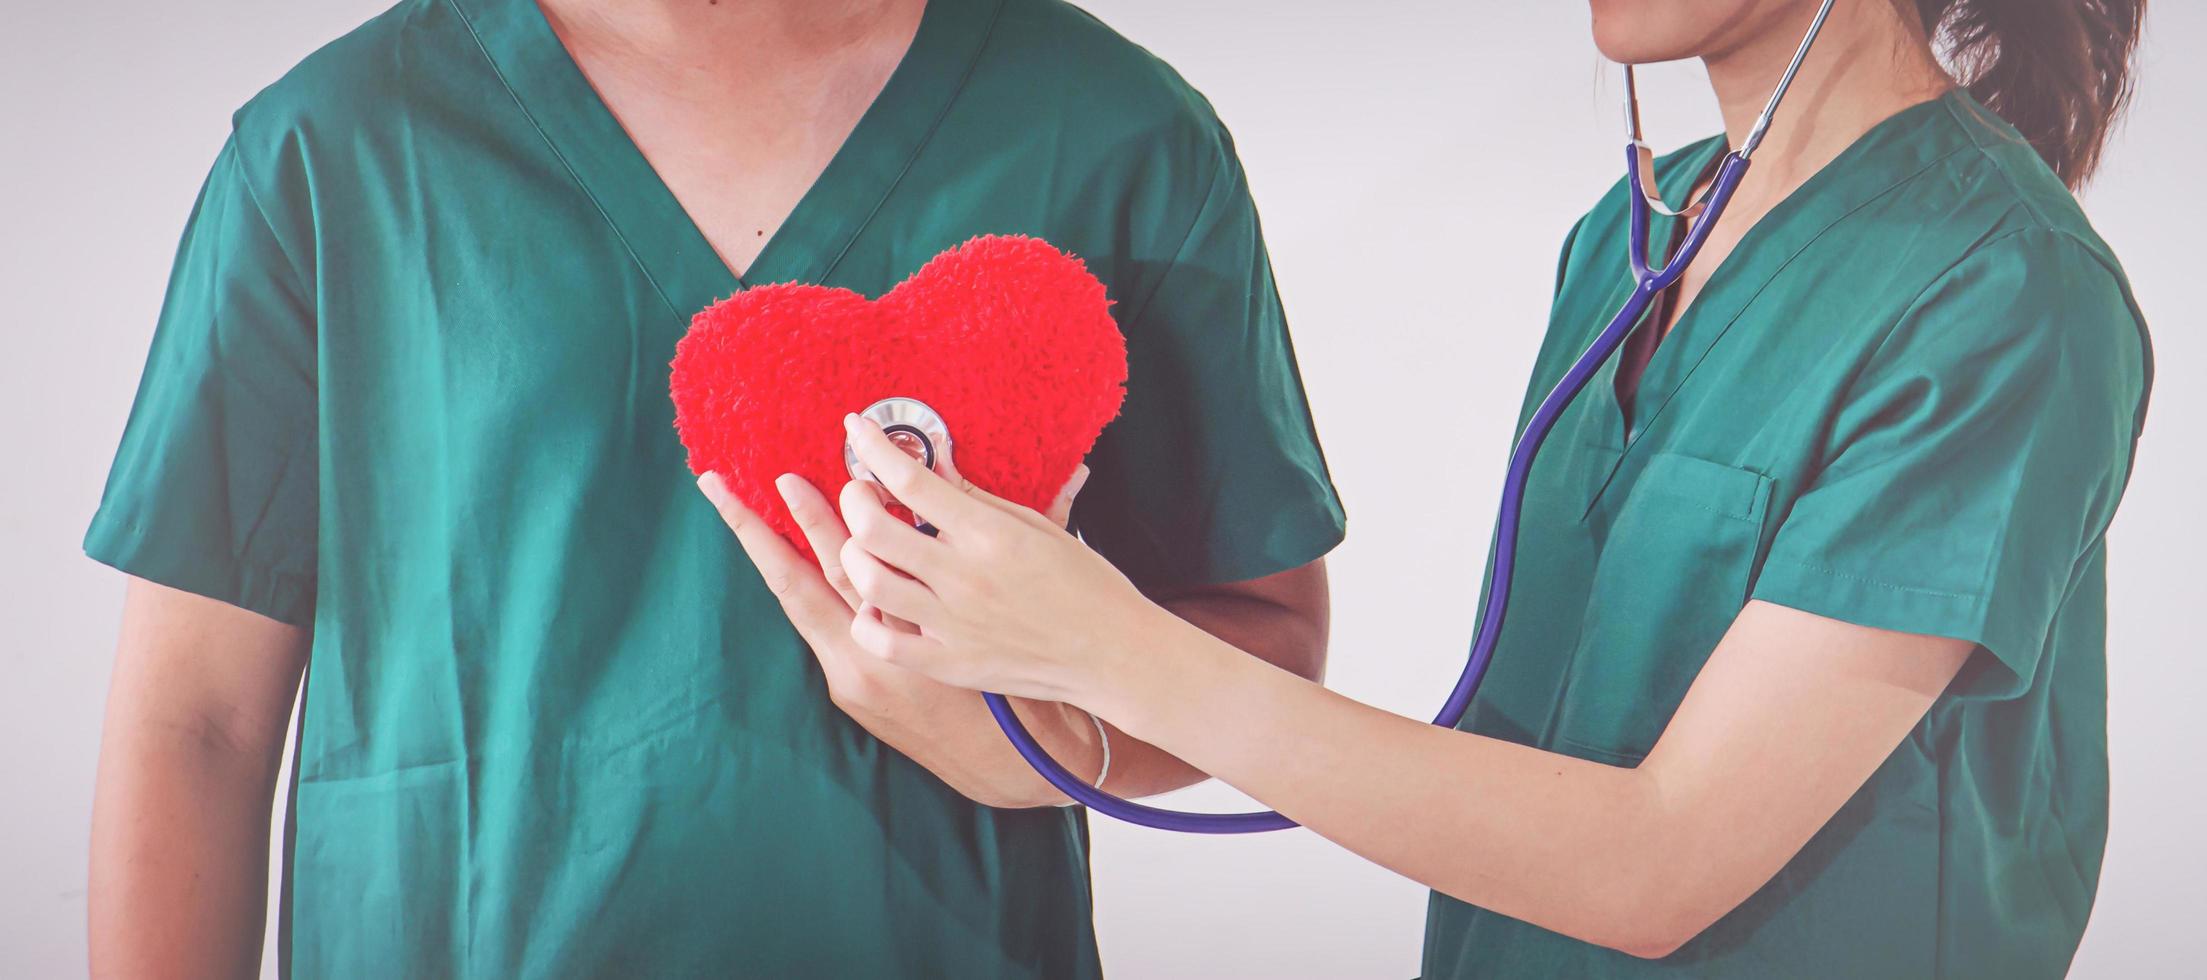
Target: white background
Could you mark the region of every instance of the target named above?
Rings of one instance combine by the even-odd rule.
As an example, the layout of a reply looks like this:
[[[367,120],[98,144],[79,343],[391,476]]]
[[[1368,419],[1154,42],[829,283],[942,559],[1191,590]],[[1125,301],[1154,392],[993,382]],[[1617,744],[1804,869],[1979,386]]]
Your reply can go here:
[[[1336,621],[1331,684],[1349,695],[1413,715],[1431,711],[1460,665],[1499,466],[1548,301],[1556,249],[1566,227],[1617,176],[1618,92],[1589,43],[1582,3],[1093,0],[1092,11],[1172,63],[1211,98],[1236,135],[1265,223],[1319,426],[1351,516],[1351,538],[1333,557]],[[379,0],[36,3],[8,1],[0,45],[0,439],[0,977],[60,977],[82,973],[87,828],[100,713],[121,590],[120,578],[77,550],[133,393],[179,230],[235,107],[311,50],[381,9]],[[2137,103],[2085,202],[2127,266],[2157,339],[2160,379],[2132,488],[2111,536],[2110,720],[2114,787],[2112,831],[2098,905],[2074,973],[2091,978],[2166,974],[2195,959],[2207,867],[2197,693],[2207,685],[2198,513],[2207,410],[2191,382],[2201,360],[2203,189],[2207,8],[2159,0],[2149,21]],[[1107,966],[1117,977],[1407,977],[1416,973],[1425,891],[1298,831],[1243,840],[1180,837],[1096,821],[1098,921]],[[1650,137],[1667,147],[1716,130],[1714,106],[1691,64],[1649,73]],[[1233,806],[1229,791],[1200,788],[1173,803]]]

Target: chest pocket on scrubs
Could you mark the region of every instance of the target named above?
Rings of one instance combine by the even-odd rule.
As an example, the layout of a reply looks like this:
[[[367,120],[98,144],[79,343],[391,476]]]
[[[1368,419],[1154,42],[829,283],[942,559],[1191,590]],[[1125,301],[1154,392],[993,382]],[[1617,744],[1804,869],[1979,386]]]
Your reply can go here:
[[[1748,599],[1773,483],[1759,473],[1668,451],[1651,456],[1620,502],[1614,497],[1598,501],[1587,518],[1598,544],[1585,618],[1555,710],[1553,733],[1557,749],[1608,763],[1630,765],[1644,758],[1716,644]]]

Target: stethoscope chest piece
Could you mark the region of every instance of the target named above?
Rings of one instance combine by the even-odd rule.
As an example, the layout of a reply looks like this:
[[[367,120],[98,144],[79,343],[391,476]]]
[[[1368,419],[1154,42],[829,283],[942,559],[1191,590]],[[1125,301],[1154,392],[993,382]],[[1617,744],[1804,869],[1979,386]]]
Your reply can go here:
[[[909,397],[891,397],[875,402],[859,413],[861,417],[877,424],[892,443],[931,470],[939,472],[950,456],[951,440],[947,424],[938,412],[924,402]],[[847,471],[853,479],[880,482],[858,457],[846,439],[844,457]],[[932,534],[934,529],[923,522],[917,522],[917,527]]]
[[[1466,665],[1433,724],[1452,729],[1463,719],[1478,691],[1497,646],[1508,607],[1516,558],[1519,520],[1534,458],[1564,411],[1643,318],[1654,298],[1673,283],[1695,256],[1745,174],[1750,157],[1766,132],[1786,91],[1835,2],[1823,0],[1802,41],[1744,143],[1726,156],[1703,197],[1681,210],[1672,210],[1656,198],[1652,156],[1641,136],[1632,67],[1624,67],[1629,141],[1626,178],[1631,189],[1627,260],[1637,284],[1617,312],[1527,418],[1509,460],[1488,566],[1489,582]],[[1003,695],[983,695],[993,716],[1024,759],[1065,795],[1104,814],[1146,826],[1195,833],[1242,833],[1277,830],[1297,825],[1274,810],[1240,813],[1188,813],[1125,800],[1088,783],[1054,760],[1026,728]],[[1676,250],[1659,268],[1647,262],[1649,224],[1656,213],[1678,216],[1699,215]]]

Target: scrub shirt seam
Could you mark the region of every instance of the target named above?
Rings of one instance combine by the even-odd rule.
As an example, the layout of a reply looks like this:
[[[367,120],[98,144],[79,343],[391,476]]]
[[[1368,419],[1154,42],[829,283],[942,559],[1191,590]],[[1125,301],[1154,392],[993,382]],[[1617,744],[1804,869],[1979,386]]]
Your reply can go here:
[[[1773,563],[1783,566],[1788,566],[1871,587],[1903,594],[1966,601],[1974,605],[1982,603],[1983,598],[1980,594],[1939,590],[1915,586],[1903,585],[1844,571],[1824,565],[1787,558],[1778,558],[1765,561],[1766,566]]]
[[[301,572],[284,569],[274,564],[250,558],[233,550],[228,556],[228,560],[237,566],[240,570],[254,572],[276,577],[310,580],[311,576]],[[155,528],[137,519],[111,516],[103,509],[95,514],[93,523],[122,530],[135,539],[146,540]]]
[[[1999,525],[1994,538],[1984,550],[1977,581],[1985,583],[1989,594],[1979,602],[1976,631],[1980,635],[1978,646],[1990,652],[1993,658],[2015,674],[2017,681],[2027,686],[2032,679],[2022,666],[2035,670],[2044,653],[2044,636],[2039,637],[2038,649],[2007,649],[2005,657],[2002,651],[1992,649],[1988,641],[1997,640],[2006,648],[2011,641],[2021,644],[2021,637],[2012,638],[1992,619],[1989,590],[2000,587],[2002,556],[2007,553],[2010,539],[2014,532],[2015,512],[2023,476],[2021,468],[2011,469],[1997,496],[2002,502]],[[2036,442],[2042,428],[2033,426],[2026,441],[2026,446]],[[2077,558],[2073,554],[2069,564],[2073,576]],[[2058,608],[2049,610],[2049,621]]]
[[[1954,119],[1979,159],[1996,175],[2018,205],[2029,214],[2034,221],[2048,230],[2056,230],[2054,221],[2038,207],[2015,181],[2006,168],[1990,153],[1988,145],[1979,139],[1980,133],[1964,119],[1952,103],[1947,106],[1950,118]],[[2016,144],[2028,147],[2028,141],[2018,138]],[[2004,123],[1994,115],[1994,121]]]
[[[1849,380],[1844,397],[1851,397],[1861,380],[1904,326],[1922,313],[1933,293],[1955,276],[1960,268],[2013,239],[2035,232],[2055,231],[2035,223],[2003,232],[1972,246],[1929,280],[1887,327],[1855,376]],[[1874,580],[1857,578],[1864,584],[1889,588],[1908,593],[1971,600],[1976,634],[1992,634],[1994,625],[1983,617],[1991,602],[1986,594],[1969,595],[1888,585]],[[1977,577],[1980,583],[1993,581],[1996,562],[2005,545],[2009,529],[2003,525],[1998,537],[1986,551]],[[1795,565],[1848,579],[1846,573],[1792,560]],[[2009,664],[1997,651],[1992,655],[2004,665]],[[2002,636],[2004,646],[2008,639]]]
[[[288,297],[297,304],[304,316],[306,329],[313,341],[316,363],[310,379],[318,403],[320,393],[319,360],[321,347],[319,306],[309,285],[311,278],[301,260],[285,242],[254,183],[249,165],[235,143],[237,133],[233,122],[231,144],[240,186],[261,224],[289,269],[291,279]],[[295,415],[284,415],[282,422],[291,440],[303,438],[319,441],[319,406],[317,402],[315,423],[301,423]],[[274,494],[272,490],[255,519],[255,526],[274,504]],[[286,466],[290,456],[297,454],[297,446],[286,447]]]
[[[1675,508],[1681,508],[1686,512],[1706,514],[1744,523],[1760,524],[1755,518],[1741,515],[1735,511],[1717,507],[1694,501],[1675,500],[1671,500]]]
[[[236,163],[240,185],[264,228],[283,256],[293,278],[293,299],[304,301],[308,277],[299,260],[284,242],[262,200],[262,196],[255,187],[253,177],[242,153],[237,153]],[[236,152],[234,141],[236,133],[232,127],[233,152]],[[310,315],[310,323],[316,323],[319,319]]]
[[[1226,149],[1221,146],[1214,149],[1219,159],[1207,183],[1205,192],[1194,212],[1189,225],[1183,230],[1171,251],[1172,261],[1149,285],[1139,300],[1127,303],[1128,314],[1121,329],[1130,336],[1149,313],[1151,305],[1174,269],[1179,266],[1188,244],[1202,220],[1205,212],[1210,209],[1218,189],[1221,176],[1233,166]],[[1260,248],[1263,241],[1259,235]]]
[[[1200,574],[1189,575],[1158,567],[1148,583],[1155,586],[1198,587],[1248,581],[1306,566],[1330,554],[1345,539],[1347,515],[1327,462],[1313,413],[1303,405],[1303,430],[1318,457],[1319,471],[1311,475],[1321,516],[1316,523],[1307,522],[1307,512],[1292,518],[1292,547],[1278,547],[1243,561],[1215,561],[1205,558]],[[1212,147],[1217,161],[1192,218],[1169,252],[1173,259],[1137,300],[1122,300],[1122,308],[1130,311],[1120,323],[1122,332],[1131,338],[1152,311],[1153,304],[1173,270],[1181,266],[1189,243],[1216,199],[1222,178],[1239,167],[1224,139]],[[1298,359],[1291,342],[1285,345],[1298,390],[1304,386]],[[1255,235],[1268,279],[1272,278],[1273,269],[1260,232]],[[1210,121],[1211,135],[1224,137],[1224,126],[1213,116]],[[1161,566],[1186,564],[1181,558],[1167,558]],[[1283,335],[1287,333],[1284,310],[1280,316]],[[1298,560],[1280,562],[1282,553]]]
[[[2069,835],[2070,821],[2065,812],[2062,799],[2051,787],[2052,776],[2045,776],[2049,782],[2044,807],[2063,832],[2059,835],[2062,851],[2077,882],[2087,888],[2086,907],[2080,921],[2088,921],[2092,902],[2093,877],[2086,874]],[[2094,534],[2071,566],[2070,577],[2049,618],[2048,635],[2053,635],[2064,610],[2081,584],[2080,573],[2095,551],[2104,549],[2108,521],[2101,522],[2098,532]],[[2060,729],[2059,715],[2048,714],[2048,729]],[[2058,740],[2060,732],[2054,730],[2053,735]]]
[[[926,126],[926,135],[917,141],[904,163],[888,182],[873,205],[855,225],[856,229],[821,269],[819,280],[826,281],[850,252],[883,209],[939,133],[943,121],[956,106],[981,62],[987,56],[1005,4],[999,1],[991,10],[989,20],[974,48],[972,55],[941,107]]]
[[[2035,224],[2011,230],[1993,241],[2037,231],[2048,235],[2058,243],[2077,249],[2094,265],[2110,275],[2126,306],[2132,313],[2133,325],[2137,330],[2140,347],[2141,371],[2144,378],[2140,394],[2132,411],[2130,439],[2133,444],[2141,437],[2151,391],[2151,343],[2143,328],[2143,320],[2128,280],[2120,265],[2103,252],[2103,248],[2073,231],[2059,225],[2036,211],[2010,181],[2010,187],[2034,219]],[[2131,469],[2127,464],[2121,487],[2127,488]],[[2006,172],[1995,165],[1994,169],[2007,181]]]
[[[2130,443],[2117,449],[2123,460],[2122,475],[2101,474],[2115,484],[2101,513],[2086,512],[2088,532],[2072,556],[2063,590],[2046,612],[2048,632],[2075,590],[2079,566],[2102,541],[2113,519],[2115,506],[2127,484],[2130,467],[2135,458],[2135,441],[2138,435],[2133,427]],[[1984,566],[1980,572],[1980,581],[1996,584],[2000,581],[2000,559],[2015,528],[2013,519],[2002,521],[1997,538],[1986,551]],[[2034,670],[2044,654],[2048,634],[2040,634],[2034,647],[2027,636],[1998,636],[2003,645],[2013,640],[2024,648],[2010,652],[2019,657],[2028,656]],[[2036,231],[2050,235],[2057,241],[2067,238],[2089,258],[2095,257],[2082,241],[2057,228],[2040,226],[2019,229],[2000,238],[2019,237]],[[2002,516],[2010,515],[2020,492],[2023,474],[2016,470],[2010,474],[2000,497],[2009,509]],[[2006,633],[1987,614],[1978,629],[1990,639],[1997,632]],[[2067,372],[2069,365],[2065,358],[2050,367],[2053,372]],[[1997,651],[1992,651],[1995,658],[2005,664],[2010,662]],[[1980,601],[1989,615],[1991,602],[1988,597]],[[2022,681],[2030,680],[2022,672],[2011,667]],[[2034,442],[2041,431],[2035,427],[2030,431]]]
[[[613,216],[521,97],[496,57],[491,54],[469,12],[453,0],[447,0],[465,26],[479,53],[524,119],[595,210],[628,255],[641,276],[651,285],[654,293],[677,318],[687,320]]]
[[[1956,593],[1891,584],[1803,561],[1780,558],[1775,562],[1874,587],[1911,595],[1968,601],[1969,605],[1967,620],[1968,637],[2021,683],[2031,682],[2024,668],[2035,669],[2043,650],[2032,648],[2026,637],[2010,636],[2004,620],[1993,619],[1991,592]],[[2094,252],[2067,231],[2034,221],[2021,227],[2012,228],[1977,243],[1934,275],[1887,328],[1847,387],[1846,394],[1851,397],[1862,375],[1869,372],[1903,326],[1921,314],[1932,294],[1956,275],[1958,269],[2012,240],[2036,233],[2069,240],[2091,258]],[[1989,589],[1998,586],[1997,564],[2013,529],[2010,522],[2004,522],[1995,539],[1986,549],[1976,578]],[[2110,516],[2077,552],[2087,555],[2096,541],[2101,540]],[[2012,490],[2019,476],[2012,478],[2006,489]],[[2058,602],[2050,612],[2057,614],[2062,603]],[[2003,495],[2012,502],[2013,493]]]
[[[1682,366],[1681,372],[1660,401],[1647,410],[1641,418],[1637,436],[1628,432],[1618,461],[1596,489],[1588,508],[1589,514],[1604,498],[1622,470],[1623,459],[1636,449],[1722,341],[1779,277],[1797,260],[1841,224],[1872,204],[1904,187],[1942,163],[1963,152],[1963,148],[1955,148],[1936,155],[1911,172],[1846,208],[1801,242],[1769,272],[1703,347],[1696,359]],[[1887,338],[1906,315],[1905,311],[1887,331]],[[1913,311],[1920,302],[1923,293],[1909,304],[1908,311]],[[1933,281],[1944,278],[1951,266]]]
[[[1948,281],[1960,267],[1994,246],[2034,229],[2029,227],[2011,229],[1974,245],[1943,268],[1926,283],[1910,300],[1899,315],[1886,325],[1880,337],[1849,380],[1843,395],[1844,399],[1853,395],[1863,376],[1873,364],[1880,362],[1886,347],[1891,344],[1903,325],[1919,315],[1930,295],[1942,284]]]
[[[1319,524],[1307,525],[1302,530],[1317,532],[1307,535],[1297,532],[1294,547],[1281,547],[1256,556],[1246,561],[1206,561],[1203,573],[1188,576],[1164,575],[1161,581],[1144,581],[1152,587],[1200,588],[1227,585],[1259,579],[1305,567],[1327,556],[1346,539],[1346,516],[1336,500],[1333,506],[1322,508],[1327,517]]]
[[[2046,232],[2079,248],[2095,263],[2110,273],[2122,289],[2125,300],[2134,306],[2128,283],[2119,266],[2105,252],[2105,243],[2096,244],[2080,235],[2044,211],[2016,181],[2014,175],[1991,154],[1987,145],[1979,140],[1979,134],[1963,120],[1950,104],[1949,112],[1971,144],[1976,156],[2003,184],[2017,207],[2028,214],[2034,224],[2004,234],[2000,237],[2035,229]]]
[[[225,567],[213,570],[220,583],[203,582],[181,571],[178,564],[146,559],[146,552],[141,548],[126,556],[116,535],[141,545],[152,540],[153,527],[132,518],[118,516],[103,505],[93,516],[89,530],[106,540],[86,543],[85,554],[92,560],[132,576],[263,615],[291,625],[309,625],[312,620],[316,578],[312,573],[283,569],[269,563],[231,553]],[[217,584],[227,587],[224,595],[212,594]],[[303,617],[296,621],[283,613],[300,612]],[[288,607],[306,603],[306,609],[293,610]]]

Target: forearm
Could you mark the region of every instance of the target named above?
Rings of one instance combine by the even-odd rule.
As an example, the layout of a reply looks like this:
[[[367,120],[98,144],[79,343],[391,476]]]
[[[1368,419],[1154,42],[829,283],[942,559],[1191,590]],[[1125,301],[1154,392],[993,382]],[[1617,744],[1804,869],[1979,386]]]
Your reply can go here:
[[[1666,886],[1663,851],[1668,823],[1659,792],[1639,773],[1440,728],[1362,705],[1184,629],[1149,630],[1146,642],[1171,651],[1142,658],[1144,671],[1115,679],[1095,707],[1127,730],[1273,806],[1321,835],[1373,861],[1456,898],[1596,944],[1652,955],[1679,931],[1655,896]]]
[[[1322,591],[1313,604],[1291,604],[1229,591],[1209,590],[1159,598],[1159,605],[1179,619],[1203,631],[1246,659],[1253,658],[1302,678],[1316,680],[1323,678],[1327,641]],[[1104,721],[1111,738],[1112,760],[1108,789],[1121,797],[1140,798],[1189,786],[1211,778],[1207,771]]]
[[[271,805],[280,752],[243,750],[201,730],[111,724],[103,743],[92,826],[89,908],[90,974],[95,977],[234,978],[256,974],[264,935]]]
[[[135,579],[128,590],[104,722],[91,836],[89,919],[91,971],[95,977],[241,977],[255,974],[264,930],[271,804],[286,734],[312,633],[206,598]]]
[[[924,688],[925,702],[890,703],[878,698],[859,704],[841,700],[838,705],[872,734],[922,766],[966,798],[994,807],[1021,808],[1062,804],[1068,800],[1026,764],[1000,730],[979,693],[951,688]],[[1101,768],[1102,746],[1094,725],[1082,710],[1058,703],[1014,699],[1014,709],[1022,722],[1051,755],[1073,771],[1092,777]]]
[[[1708,656],[1642,762],[1627,770],[1411,721],[1357,704],[1262,662],[1147,601],[1118,570],[1032,513],[960,492],[862,424],[852,424],[852,446],[897,497],[940,519],[941,536],[922,536],[870,497],[846,506],[854,548],[874,566],[855,584],[864,601],[920,627],[917,634],[856,626],[860,646],[875,657],[953,685],[1074,703],[1096,711],[1134,736],[1221,778],[1359,854],[1466,901],[1587,941],[1643,956],[1665,955],[1735,908],[1777,874],[1894,753],[1978,648],[1968,638],[1881,630],[1759,601],[1748,602]]]
[[[870,732],[923,766],[967,798],[995,807],[1023,808],[1066,804],[1069,799],[1035,772],[1007,740],[976,692],[954,691],[955,702],[924,711],[883,712],[880,708],[851,712]],[[1093,784],[1104,771],[1104,740],[1109,739],[1110,761],[1106,789],[1120,796],[1148,796],[1203,780],[1205,775],[1168,754],[1106,724],[1108,735],[1100,734],[1090,715],[1077,707],[1058,703],[1015,698],[1012,703],[1022,723],[1054,759]]]
[[[1069,800],[1034,771],[1004,737],[978,696],[960,694],[971,703],[932,713],[929,730],[900,732],[886,719],[871,729],[969,797],[999,807],[1027,807],[1063,804]],[[1105,722],[1106,735],[1100,736],[1090,714],[1068,705],[1015,697],[1015,711],[1040,744],[1070,770],[1091,780],[1102,771],[1104,739],[1108,739],[1110,762],[1104,789],[1125,798],[1148,797],[1209,779],[1204,771]],[[1160,605],[1177,617],[1250,656],[1314,680],[1323,673],[1325,637],[1321,614],[1226,590],[1207,590],[1160,599]]]

